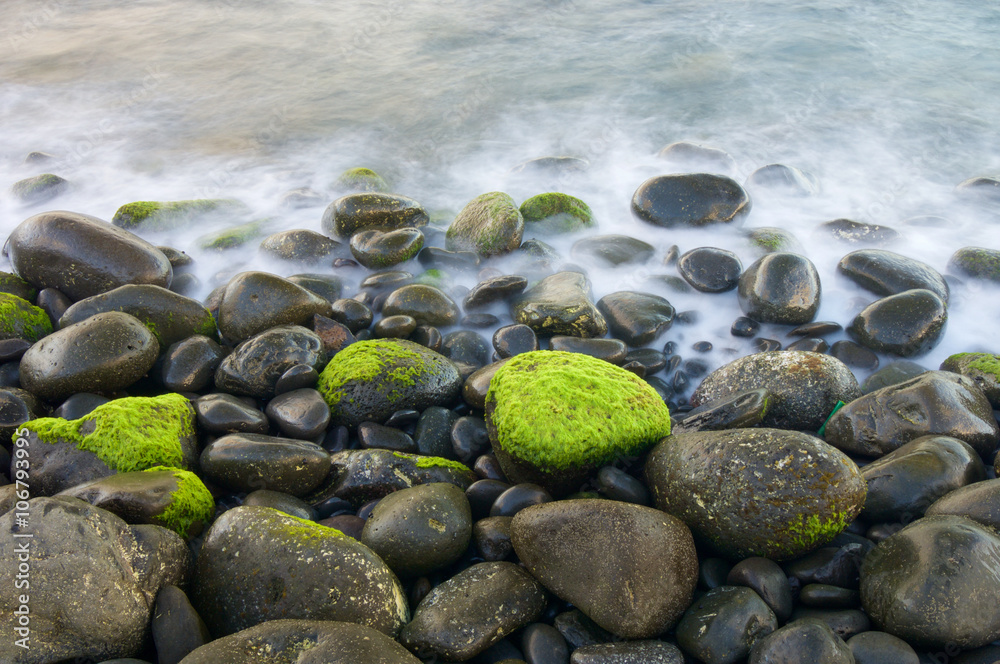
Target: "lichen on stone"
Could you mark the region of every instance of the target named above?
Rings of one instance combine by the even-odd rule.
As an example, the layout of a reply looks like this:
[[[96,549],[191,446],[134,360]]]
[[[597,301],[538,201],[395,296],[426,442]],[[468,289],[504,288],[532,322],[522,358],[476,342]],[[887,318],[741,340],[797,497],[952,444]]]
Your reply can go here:
[[[145,472],[168,471],[173,473],[178,488],[170,494],[170,503],[159,516],[160,525],[170,529],[186,539],[198,534],[203,527],[209,523],[215,513],[215,502],[210,492],[198,476],[189,471],[174,467],[162,466],[155,466],[145,470]]]
[[[393,455],[398,458],[413,461],[415,466],[422,469],[431,468],[447,468],[464,472],[468,472],[470,468],[458,461],[439,457],[426,456],[416,455],[398,452],[394,452]]]
[[[816,514],[806,515],[801,513],[798,518],[788,523],[787,530],[791,534],[790,540],[795,546],[795,551],[808,551],[831,541],[849,525],[847,512],[841,511],[833,511],[830,516],[823,518]]]
[[[367,192],[384,193],[390,191],[387,182],[373,170],[365,167],[355,167],[345,171],[337,178],[337,185],[345,189],[357,192]]]
[[[52,324],[46,312],[20,297],[9,293],[0,292],[0,338],[4,339],[13,338],[22,338],[32,343],[53,332]]]
[[[138,201],[125,204],[119,207],[112,218],[112,223],[122,228],[130,229],[141,228],[145,230],[168,230],[191,223],[199,217],[214,213],[236,214],[245,211],[243,203],[230,199],[195,199],[168,202],[148,201]]]
[[[383,375],[387,378],[389,383],[395,383],[401,386],[411,387],[416,384],[416,379],[423,373],[421,356],[401,343],[390,340],[368,340],[354,343],[337,353],[320,374],[317,389],[321,392],[334,415],[338,414],[337,407],[343,396],[342,387],[350,381],[366,382]],[[388,398],[393,399],[393,391],[389,391]]]
[[[526,228],[536,231],[555,234],[562,233],[570,233],[595,226],[592,211],[584,201],[566,194],[554,192],[550,192],[537,195],[525,200],[519,208],[526,224]]]

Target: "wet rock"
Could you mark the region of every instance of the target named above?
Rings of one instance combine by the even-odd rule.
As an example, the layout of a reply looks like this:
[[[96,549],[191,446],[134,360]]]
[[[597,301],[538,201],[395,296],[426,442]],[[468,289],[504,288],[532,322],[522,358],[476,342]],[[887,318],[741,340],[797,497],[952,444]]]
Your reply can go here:
[[[17,181],[12,186],[10,191],[14,198],[26,205],[37,205],[51,201],[69,190],[71,186],[70,182],[59,176],[52,174],[41,174]]]
[[[605,643],[582,646],[574,651],[570,660],[570,664],[684,664],[685,658],[681,651],[674,645],[663,641],[651,640],[643,640],[613,643]]]
[[[166,256],[152,245],[132,234],[91,216],[68,212],[47,212],[30,217],[15,228],[8,239],[9,257],[16,273],[38,289],[55,288],[75,301],[130,283],[151,284],[169,288],[173,271]]]
[[[13,387],[0,388],[0,437],[5,441],[12,441],[14,434],[22,423],[45,415],[47,411],[40,400],[30,393],[22,389]],[[0,460],[0,472],[6,471],[6,465]]]
[[[994,409],[1000,409],[1000,356],[989,353],[959,353],[948,357],[940,366],[941,370],[957,373],[972,379],[983,392]]]
[[[55,662],[79,658],[96,661],[137,655],[144,644],[156,596],[163,586],[185,582],[190,554],[182,539],[166,529],[148,525],[130,526],[115,515],[74,498],[35,498],[28,503],[31,516],[30,573],[30,647],[27,651],[15,644],[19,617],[20,598],[27,590],[16,587],[17,564],[0,565],[0,626],[10,637],[0,642],[0,659],[6,662]],[[16,561],[22,540],[5,536],[0,544],[0,557],[6,561]],[[0,517],[0,531],[13,534],[29,532],[16,524],[14,511]],[[38,629],[39,625],[52,625],[51,629]]]
[[[1000,599],[996,585],[992,580],[1000,560],[1000,540],[994,531],[965,518],[956,516],[930,516],[918,520],[881,542],[865,559],[861,572],[861,595],[864,609],[879,628],[911,644],[931,648],[941,648],[952,644],[964,649],[979,647],[997,639],[1000,634]]]
[[[524,230],[524,220],[514,200],[507,194],[500,192],[490,192],[476,197],[462,209],[448,228],[446,248],[450,250],[474,251],[482,257],[486,257],[508,254],[520,246]]]
[[[432,406],[449,406],[458,398],[462,383],[458,370],[452,362],[443,356],[417,344],[404,340],[358,341],[336,355],[321,372],[318,388],[331,408],[331,415],[335,423],[355,427],[363,421],[382,423],[397,410],[404,407],[419,410]]]
[[[627,350],[626,344],[618,339],[584,339],[566,336],[553,336],[550,341],[550,350],[580,353],[618,365],[623,363]]]
[[[144,231],[160,231],[177,229],[210,219],[234,219],[246,213],[249,209],[239,201],[230,199],[197,199],[168,202],[140,201],[125,204],[118,208],[111,220],[112,225],[125,229]]]
[[[803,606],[811,608],[834,609],[853,609],[860,606],[860,594],[857,590],[843,588],[832,585],[811,583],[803,586],[799,594],[799,601]],[[795,614],[802,618],[802,613]]]
[[[327,207],[321,219],[321,229],[325,234],[347,239],[362,230],[375,230],[390,231],[402,228],[414,228],[424,226],[428,223],[428,216],[418,202],[410,198],[393,194],[373,193],[354,193],[342,197],[336,200]]]
[[[290,275],[287,280],[326,300],[331,303],[336,300],[340,299],[343,289],[343,280],[339,277],[335,275],[311,273]]]
[[[774,613],[779,622],[785,622],[791,614],[793,606],[792,589],[788,577],[778,564],[769,559],[761,557],[750,557],[741,561],[731,568],[725,582],[730,585],[745,586],[754,590]]]
[[[847,642],[855,659],[855,664],[919,664],[919,658],[911,646],[901,639],[885,632],[867,631],[850,638]]]
[[[744,338],[748,338],[752,337],[758,333],[760,328],[760,324],[752,319],[745,316],[740,316],[733,322],[730,333],[734,336]]]
[[[265,411],[269,419],[277,425],[283,435],[296,439],[313,440],[327,429],[330,419],[330,409],[317,389],[301,388],[280,394],[269,402]]]
[[[657,507],[687,523],[695,534],[729,557],[759,556],[780,560],[791,559],[830,541],[860,514],[865,499],[865,484],[856,465],[847,456],[817,438],[797,432],[772,429],[743,429],[727,431],[681,433],[664,440],[651,452],[646,463],[645,476]]]
[[[7,272],[0,271],[0,293],[7,293],[21,298],[29,302],[35,302],[38,292],[32,285],[17,275]]]
[[[317,191],[308,187],[300,187],[288,191],[282,195],[280,202],[281,207],[292,209],[302,209],[322,206],[328,200],[324,195]]]
[[[955,489],[941,497],[929,506],[925,512],[926,516],[943,515],[963,516],[996,530],[1000,530],[1000,479],[988,479]]]
[[[358,442],[361,448],[366,449],[376,448],[409,453],[417,452],[417,447],[411,436],[396,428],[371,422],[362,422],[357,429]]]
[[[759,322],[797,325],[813,320],[820,305],[821,289],[820,279],[815,267],[809,259],[797,254],[776,252],[765,255],[752,264],[739,278],[738,297],[741,308],[746,315]]]
[[[648,345],[657,339],[660,335],[671,327],[675,317],[675,309],[667,299],[652,294],[629,291],[619,291],[602,297],[597,304],[597,308],[604,316],[613,335],[633,347]]]
[[[962,276],[1000,283],[1000,250],[977,247],[965,247],[957,250],[950,258],[947,265],[948,272]]]
[[[984,459],[991,459],[996,449],[1000,432],[991,405],[972,380],[952,372],[927,372],[907,381],[877,390],[847,404],[829,419],[825,432],[827,441],[844,451],[869,456],[882,456],[921,436],[940,435],[957,438],[969,444]]]
[[[603,316],[590,299],[590,284],[586,276],[577,272],[559,272],[543,279],[534,286],[512,301],[510,312],[515,322],[527,325],[539,335],[559,334],[582,337],[600,337],[607,333],[607,324]]]
[[[593,500],[568,500],[530,507],[519,512],[512,523],[511,536],[515,551],[528,570],[556,595],[578,607],[601,627],[626,638],[647,638],[661,633],[673,625],[690,602],[697,579],[697,558],[689,531],[681,522],[653,509],[615,501]]]
[[[331,357],[344,348],[355,342],[356,338],[349,327],[333,319],[323,316],[315,315],[311,323],[311,328],[322,340],[324,351]]]
[[[692,287],[701,292],[716,293],[729,291],[737,287],[742,269],[742,264],[736,254],[726,250],[709,247],[702,247],[687,252],[680,256],[678,263],[678,269],[681,275]]]
[[[326,236],[311,230],[299,229],[293,229],[272,234],[264,238],[260,244],[260,251],[272,257],[283,260],[300,263],[316,263],[329,261],[339,253],[342,245],[338,242]]]
[[[598,235],[580,239],[571,246],[571,254],[574,259],[584,263],[595,262],[600,265],[615,267],[643,264],[651,258],[655,250],[653,246],[646,242],[629,236],[621,235]]]
[[[494,302],[501,301],[521,293],[526,287],[528,282],[526,278],[516,275],[505,275],[484,280],[474,286],[465,297],[463,301],[463,307],[468,310],[484,307]]]
[[[822,662],[826,664],[854,664],[854,658],[846,643],[824,622],[813,618],[800,620],[787,625],[758,641],[751,651],[747,664],[790,664],[794,662]]]
[[[878,368],[880,362],[878,356],[870,350],[852,341],[846,340],[841,340],[834,343],[830,348],[830,355],[836,358],[848,366],[864,370],[874,370]]]
[[[818,194],[820,190],[819,183],[814,175],[784,164],[776,163],[759,167],[748,176],[745,186],[753,188],[758,187],[777,193],[795,196],[809,196]]]
[[[300,499],[287,493],[265,489],[257,489],[248,494],[242,504],[244,506],[256,506],[272,508],[291,516],[309,521],[315,521],[317,516],[316,511]]]
[[[438,406],[432,406],[422,412],[416,426],[413,437],[416,443],[418,453],[422,455],[450,458],[453,454],[451,439],[451,429],[458,417],[454,411]]]
[[[206,388],[212,383],[214,375],[223,358],[222,348],[214,339],[203,335],[193,335],[171,345],[163,355],[162,362],[159,372],[161,382],[167,390],[175,392],[198,392]]]
[[[756,427],[761,424],[770,407],[771,394],[765,389],[755,389],[738,392],[701,405],[682,415],[676,420],[674,432],[720,430]]]
[[[316,444],[305,441],[247,433],[225,435],[215,440],[202,451],[200,458],[200,468],[205,477],[214,483],[236,492],[246,492],[258,489],[266,489],[283,492],[295,496],[306,495],[322,483],[330,472],[330,455]]]
[[[368,328],[372,323],[374,316],[372,310],[367,305],[352,299],[337,299],[332,304],[332,313],[328,316],[338,322],[345,325],[350,330],[352,334],[356,334]]]
[[[258,409],[249,405],[243,400],[232,395],[222,393],[206,394],[193,402],[197,416],[198,428],[210,434],[223,435],[229,433],[252,433],[267,434],[270,426],[267,417]]]
[[[759,227],[744,231],[749,242],[756,250],[758,254],[765,254],[779,252],[804,254],[805,248],[794,235],[785,229],[774,227]]]
[[[817,228],[816,234],[821,237],[825,236],[847,244],[874,246],[882,246],[896,242],[902,238],[901,234],[891,228],[876,224],[860,222],[843,218],[821,223]]]
[[[277,382],[286,371],[295,365],[307,365],[319,370],[326,358],[321,339],[314,332],[297,325],[280,325],[266,330],[242,342],[221,363],[215,374],[215,387],[228,393],[266,399],[274,396]]]
[[[0,340],[22,340],[28,343],[25,350],[32,344],[53,331],[52,322],[45,311],[20,297],[6,293],[0,292]]]
[[[306,325],[316,314],[330,317],[332,311],[329,301],[286,279],[265,272],[244,272],[233,277],[225,288],[218,314],[218,326],[225,338],[234,343],[242,341],[271,328],[282,325]]]
[[[498,561],[506,559],[514,551],[510,538],[510,525],[513,517],[498,516],[482,518],[475,522],[472,529],[472,537],[479,555],[486,561]]]
[[[494,452],[508,478],[515,482],[534,482],[555,493],[563,493],[575,489],[588,475],[617,457],[640,454],[670,431],[669,412],[659,395],[646,383],[632,374],[600,360],[583,355],[553,351],[538,351],[514,356],[493,376],[486,399],[486,420]]]
[[[439,289],[432,286],[420,284],[409,284],[401,287],[393,291],[386,299],[382,309],[382,316],[407,315],[416,320],[417,324],[444,327],[455,324],[458,320],[460,313],[458,307],[452,299]]]
[[[362,265],[370,269],[381,269],[391,267],[409,260],[417,255],[424,245],[425,239],[424,235],[418,228],[403,228],[391,231],[367,230],[357,232],[350,238],[350,250],[355,259]]]
[[[508,172],[508,176],[515,176],[515,179],[528,178],[533,182],[541,178],[550,177],[554,178],[567,176],[586,171],[590,165],[586,159],[569,156],[547,156],[526,160],[511,168]]]
[[[922,289],[914,289],[881,299],[868,306],[857,316],[849,327],[848,332],[858,343],[875,351],[889,353],[904,357],[912,357],[924,354],[937,345],[943,335],[947,319],[947,310],[945,302],[933,292]]]
[[[463,385],[462,392],[462,397],[465,403],[477,410],[485,410],[487,393],[494,375],[510,358],[505,358],[477,370],[468,376]]]
[[[546,663],[555,663],[566,664],[569,659],[569,649],[564,638],[553,626],[543,623],[533,623],[522,631],[521,644],[526,661],[539,664]]]
[[[318,373],[314,367],[306,364],[296,364],[285,371],[278,380],[275,385],[275,395],[279,396],[291,391],[301,389],[314,388],[318,380]]]
[[[861,472],[868,486],[868,492],[862,516],[870,523],[908,521],[922,516],[931,503],[950,492],[963,486],[986,479],[986,471],[976,451],[960,440],[944,436],[922,436],[900,447],[862,468]]]
[[[779,624],[775,615],[764,601],[751,588],[735,586],[720,586],[708,592],[687,609],[676,628],[676,638],[680,647],[687,653],[708,664],[729,664],[743,660],[757,641],[776,630]]]
[[[524,201],[519,208],[525,223],[525,233],[536,233],[543,236],[566,234],[597,227],[592,211],[582,200],[566,194],[552,192],[536,195]]]
[[[679,141],[667,145],[657,153],[657,157],[668,162],[673,166],[691,171],[703,171],[713,173],[729,174],[737,172],[737,163],[729,154],[722,150],[685,141]]]
[[[491,505],[489,512],[490,517],[512,517],[524,509],[536,505],[553,502],[551,494],[542,487],[531,483],[521,483],[511,486],[498,495]]]
[[[633,195],[631,206],[633,215],[643,221],[665,228],[696,227],[720,223],[732,223],[738,226],[750,211],[751,201],[745,190],[735,181],[725,176],[704,173],[668,175],[657,176],[644,182]]]
[[[919,289],[930,290],[947,303],[949,296],[949,288],[941,274],[927,264],[896,253],[877,249],[865,249],[852,252],[843,257],[838,264],[837,270],[862,287],[881,296],[895,295],[908,290]]]
[[[372,330],[376,338],[383,339],[407,339],[414,333],[417,328],[418,324],[417,320],[411,316],[399,314],[384,317],[377,322]]]
[[[764,426],[777,428],[816,431],[824,423],[839,401],[849,403],[861,395],[856,379],[851,371],[837,359],[825,355],[796,351],[758,353],[742,357],[721,367],[705,378],[690,398],[691,405],[697,407],[745,390],[766,389],[771,396],[763,422]]]
[[[335,185],[338,189],[346,190],[354,192],[367,192],[384,193],[390,191],[388,183],[376,172],[370,168],[360,167],[355,167],[346,170],[338,176]]]
[[[222,637],[270,620],[281,618],[356,622],[393,637],[410,617],[405,595],[394,574],[370,549],[336,530],[291,517],[269,508],[252,506],[229,509],[217,519],[205,537],[196,565],[192,602],[215,637]]]
[[[884,387],[895,385],[905,382],[928,371],[926,367],[907,360],[896,360],[870,375],[862,385],[862,393],[868,394]]]
[[[484,562],[472,566],[434,588],[418,605],[410,622],[400,632],[399,641],[412,652],[422,657],[436,656],[457,661],[465,661],[482,652],[516,630],[534,621],[543,611],[547,602],[546,594],[541,585],[517,565],[505,562]]]
[[[168,585],[163,587],[157,595],[151,623],[151,630],[159,664],[177,664],[192,651],[209,642],[211,638],[203,621],[191,605],[184,591],[174,585]]]

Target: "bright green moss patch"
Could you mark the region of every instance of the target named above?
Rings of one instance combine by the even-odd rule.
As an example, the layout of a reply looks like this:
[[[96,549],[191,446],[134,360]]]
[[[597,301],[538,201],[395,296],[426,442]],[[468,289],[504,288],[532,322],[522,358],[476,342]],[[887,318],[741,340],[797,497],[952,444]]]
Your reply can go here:
[[[448,459],[440,457],[423,456],[397,452],[392,453],[398,458],[414,461],[415,466],[422,469],[431,468],[446,468],[466,473],[470,470],[466,465],[458,461]]]
[[[361,167],[356,167],[345,171],[337,178],[337,184],[340,188],[356,192],[367,192],[384,193],[389,191],[389,187],[386,181],[372,169]]]
[[[544,471],[557,471],[585,465],[602,466],[618,456],[640,454],[670,433],[670,413],[663,400],[649,384],[627,371],[604,361],[581,354],[553,351],[535,351],[515,356],[495,373],[487,394],[487,415],[496,432],[496,442],[504,453]]]
[[[45,311],[20,297],[9,293],[0,292],[0,338],[5,339],[19,338],[34,342],[47,335],[52,333],[52,323]]]
[[[117,210],[112,219],[113,224],[125,229],[167,230],[187,225],[204,216],[214,214],[235,215],[246,211],[246,206],[239,201],[228,199],[198,199],[168,202],[140,201],[124,204]]]
[[[949,357],[945,362],[949,362],[954,358],[962,361],[959,363],[971,369],[1000,378],[1000,356],[987,353],[961,353]]]
[[[170,529],[187,539],[198,534],[204,526],[210,522],[215,513],[215,502],[210,492],[198,476],[189,471],[172,467],[156,466],[148,469],[144,472],[168,471],[172,472],[178,487],[170,496],[170,503],[160,516],[160,525]]]
[[[179,394],[168,394],[156,397],[129,397],[114,400],[98,407],[88,415],[76,420],[67,420],[60,418],[41,418],[26,422],[23,427],[35,433],[43,442],[54,443],[62,441],[75,444],[78,449],[92,452],[112,469],[118,472],[140,471],[157,466],[185,468],[182,440],[194,436],[194,412],[187,398]]]
[[[423,359],[418,352],[407,349],[405,344],[391,340],[368,340],[354,343],[337,353],[320,374],[317,389],[322,393],[334,416],[339,414],[338,405],[344,395],[342,389],[344,385],[350,382],[367,382],[381,376],[387,378],[390,384],[394,383],[402,386],[413,387],[422,372]],[[392,398],[392,389],[388,395]]]
[[[343,533],[339,530],[281,512],[272,508],[263,508],[273,510],[276,516],[281,518],[281,534],[287,536],[289,540],[298,541],[313,539],[326,539],[330,537],[346,537]]]
[[[517,205],[508,194],[501,192],[490,192],[481,195],[469,202],[459,213],[446,232],[446,245],[449,250],[462,250],[475,251],[484,257],[506,254],[520,246],[523,234],[524,220]]]
[[[794,545],[793,550],[797,556],[801,552],[808,551],[831,541],[849,525],[849,516],[847,512],[834,511],[832,515],[822,519],[818,514],[800,515],[798,519],[793,519],[786,528],[790,534],[789,540]]]
[[[264,221],[260,220],[238,225],[215,233],[203,236],[197,240],[200,248],[204,250],[220,251],[240,247],[262,236],[263,232]]]
[[[525,222],[527,230],[549,234],[570,233],[595,226],[592,210],[582,200],[566,194],[551,192],[533,196],[522,203],[520,210]]]

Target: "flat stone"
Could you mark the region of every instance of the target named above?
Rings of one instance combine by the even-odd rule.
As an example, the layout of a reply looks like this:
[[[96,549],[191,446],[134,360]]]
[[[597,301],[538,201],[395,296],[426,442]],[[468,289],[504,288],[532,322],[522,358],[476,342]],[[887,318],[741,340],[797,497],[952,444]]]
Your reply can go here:
[[[745,190],[736,181],[724,176],[705,173],[657,176],[644,182],[633,195],[631,207],[633,215],[643,221],[666,228],[687,227],[697,227],[720,223],[740,224],[751,209],[751,201]]]
[[[590,284],[586,276],[577,272],[559,272],[543,279],[511,302],[510,313],[515,322],[527,325],[540,335],[550,335],[559,334],[582,337],[600,337],[607,333],[607,324],[603,316],[590,299]]]
[[[877,249],[864,249],[849,253],[840,260],[837,270],[859,285],[881,296],[895,295],[911,289],[923,289],[932,291],[947,304],[949,296],[949,288],[941,274],[927,264],[890,251]]]
[[[891,353],[903,357],[915,357],[929,352],[942,338],[948,317],[945,301],[929,290],[915,289],[880,299],[867,307],[856,317],[848,328],[849,335],[860,344],[877,352]]]

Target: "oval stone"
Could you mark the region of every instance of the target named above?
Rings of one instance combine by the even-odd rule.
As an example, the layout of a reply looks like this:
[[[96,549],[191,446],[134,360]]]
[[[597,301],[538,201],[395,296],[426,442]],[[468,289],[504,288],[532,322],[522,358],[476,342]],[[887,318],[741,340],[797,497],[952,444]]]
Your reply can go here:
[[[331,469],[330,454],[316,444],[305,441],[248,433],[226,435],[215,440],[204,449],[200,458],[201,469],[205,476],[213,482],[237,492],[246,492],[258,489],[266,489],[287,493],[294,496],[302,496],[314,489],[327,477]]]
[[[821,294],[820,278],[814,264],[807,258],[797,254],[777,252],[764,255],[750,266],[739,278],[738,297],[741,308],[746,315],[759,322],[797,325],[812,321],[819,309]]]
[[[474,251],[483,257],[502,255],[512,252],[520,246],[524,230],[524,220],[518,207],[510,196],[501,192],[491,192],[480,195],[471,201],[461,210],[447,230],[446,239],[446,248],[453,251],[459,250]]]
[[[727,250],[710,247],[702,247],[685,252],[678,260],[678,269],[682,277],[693,287],[698,291],[712,293],[726,292],[737,287],[742,269],[742,264],[736,254]]]
[[[630,291],[618,291],[602,297],[597,303],[597,308],[604,316],[612,334],[630,346],[639,347],[652,343],[664,332],[670,328],[675,318],[675,310],[669,301],[662,297],[653,294]]]
[[[391,194],[377,193],[354,193],[342,197],[336,200],[327,207],[321,219],[321,228],[324,233],[348,239],[356,232],[364,230],[378,230],[389,231],[401,228],[425,226],[428,221],[428,215],[418,202],[408,197]]]
[[[322,366],[326,358],[321,338],[312,331],[297,325],[284,325],[268,329],[248,339],[237,346],[233,352],[223,359],[215,373],[216,388],[233,394],[267,398],[274,396],[278,381],[287,370],[298,365],[307,365],[317,369]]]
[[[947,303],[950,289],[941,274],[936,270],[927,264],[890,251],[875,249],[864,249],[849,253],[840,260],[837,270],[859,285],[881,296],[895,295],[907,290],[918,289],[930,290]]]
[[[260,248],[261,252],[279,259],[302,263],[316,263],[332,259],[341,246],[339,242],[312,230],[294,229],[273,234],[266,237],[261,241]]]
[[[634,217],[654,225],[668,228],[698,226],[721,223],[740,223],[750,210],[751,202],[747,193],[737,182],[726,176],[704,173],[664,175],[651,178],[638,187],[632,198],[631,209]]]
[[[382,269],[394,266],[404,262],[416,256],[424,245],[424,234],[417,228],[403,228],[392,231],[385,232],[377,230],[368,230],[360,231],[351,236],[350,243],[350,250],[355,259],[362,265],[370,269]]]
[[[256,334],[280,325],[305,325],[317,314],[329,317],[332,313],[331,302],[286,279],[265,272],[244,272],[233,277],[225,288],[218,312],[218,326],[225,338],[234,343],[242,341]]]
[[[458,320],[460,313],[458,308],[454,301],[441,290],[432,286],[420,284],[410,284],[399,288],[390,293],[383,304],[382,315],[386,317],[401,315],[409,316],[416,320],[417,324],[443,327],[455,324]]]
[[[559,272],[543,279],[512,301],[510,311],[514,322],[527,325],[539,335],[553,335],[558,334],[582,337],[600,337],[607,333],[607,322],[590,298],[590,283],[586,276],[577,272]]]
[[[936,294],[926,289],[913,289],[878,300],[867,307],[854,319],[847,330],[851,337],[860,344],[877,352],[891,353],[903,357],[914,357],[929,352],[942,338],[947,320],[947,308],[945,302]]]

